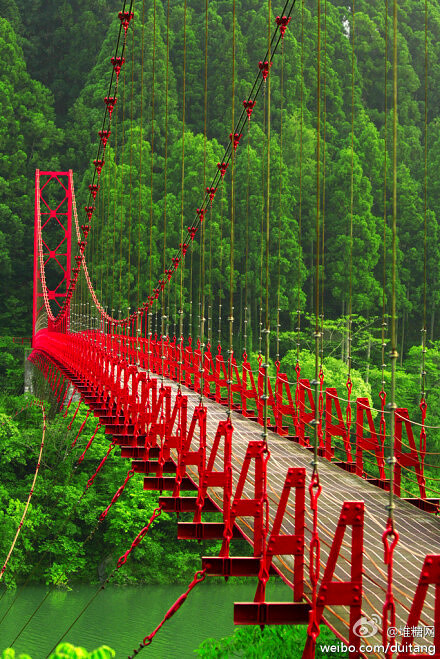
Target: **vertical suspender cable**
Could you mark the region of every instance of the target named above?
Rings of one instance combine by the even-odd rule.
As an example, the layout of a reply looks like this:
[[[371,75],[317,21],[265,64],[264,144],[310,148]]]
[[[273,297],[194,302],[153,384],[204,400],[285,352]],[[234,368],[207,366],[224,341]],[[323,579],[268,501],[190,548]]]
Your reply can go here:
[[[222,270],[223,258],[223,223],[224,201],[224,179],[223,176],[220,183],[221,185],[220,216],[220,234],[219,257],[219,275],[220,279],[219,294],[219,305],[218,328],[218,344],[221,345],[221,341],[222,335],[221,336],[222,316],[222,303],[224,295],[223,288]]]
[[[427,329],[426,325],[427,307],[427,221],[428,199],[428,97],[428,9],[427,0],[425,1],[425,69],[424,130],[425,134],[424,157],[424,261],[423,308],[422,351],[421,376],[421,393],[420,408],[421,412],[420,449],[422,472],[423,475],[424,462],[426,451],[426,434],[425,423],[427,407],[426,397],[426,347]]]
[[[205,325],[205,233],[205,222],[201,221],[201,228],[202,235],[201,240],[200,265],[200,295],[201,299],[200,320],[200,405],[203,399],[204,379],[203,377],[204,371]],[[205,0],[205,44],[204,97],[204,152],[203,187],[206,191],[206,154],[207,132],[207,95],[208,51],[208,0]]]
[[[233,352],[233,323],[234,301],[233,297],[234,291],[234,235],[235,193],[235,149],[233,145],[231,151],[231,209],[230,232],[230,279],[229,283],[230,293],[228,323],[229,321],[229,350],[228,379],[228,416],[230,419],[233,402],[232,399],[232,374]],[[232,87],[231,91],[232,95],[231,122],[232,130],[232,146],[235,130],[235,39],[236,17],[236,2],[233,0],[232,33]]]
[[[208,268],[209,272],[209,281],[208,288],[209,292],[208,309],[208,324],[207,337],[211,352],[212,352],[212,326],[213,322],[212,315],[212,301],[213,297],[212,286],[212,237],[213,233],[212,214],[212,203],[210,206],[210,225],[211,229],[209,233],[209,264]]]
[[[318,436],[319,414],[319,353],[320,331],[319,315],[320,297],[320,274],[319,270],[320,266],[320,137],[321,85],[321,0],[318,0],[317,5],[317,133],[316,156],[316,210],[315,233],[316,250],[315,267],[315,330],[314,334],[315,344],[315,375],[313,383],[314,389],[315,414],[314,423],[314,450],[312,466],[314,475],[317,471],[318,461]]]
[[[122,106],[122,126],[121,149],[121,162],[120,160],[121,173],[120,186],[121,186],[120,209],[120,221],[119,254],[119,309],[124,317],[125,313],[122,307],[122,259],[123,255],[122,251],[124,218],[124,164],[125,142],[125,119],[126,99],[125,95],[126,87],[126,65],[123,68],[123,83]]]
[[[99,216],[101,209],[102,205],[102,201],[98,194],[98,199],[96,202],[96,219],[94,223],[95,225],[93,250],[94,266],[94,272],[95,290],[99,290],[99,271],[101,266],[99,256],[100,247],[99,238]],[[91,325],[91,329],[94,329],[94,320],[96,316],[95,312],[97,311],[95,306],[92,301],[90,304]]]
[[[280,307],[280,300],[281,270],[280,266],[281,256],[281,233],[282,201],[282,178],[283,156],[283,104],[284,82],[284,38],[282,38],[281,47],[282,47],[281,60],[280,99],[280,144],[279,167],[279,197],[278,220],[278,258],[277,281],[277,313],[276,336],[276,356],[277,368],[279,368],[279,360],[280,356],[279,347],[280,317],[281,308]]]
[[[299,198],[298,221],[298,248],[297,271],[297,287],[298,292],[297,299],[297,322],[296,333],[297,361],[297,374],[299,377],[299,360],[300,342],[301,320],[301,285],[302,273],[301,260],[302,256],[301,252],[302,232],[302,175],[303,153],[303,118],[304,84],[303,80],[304,58],[304,0],[302,0],[301,9],[301,53],[300,76],[300,134],[299,157]]]
[[[326,109],[327,57],[327,0],[324,0],[324,61],[323,84],[323,124],[322,147],[322,176],[321,239],[321,266],[320,289],[320,344],[319,348],[320,356],[319,372],[318,376],[319,382],[318,413],[319,422],[317,427],[318,443],[321,446],[323,438],[323,426],[322,422],[324,406],[324,372],[323,368],[324,352],[324,288],[325,256],[324,252],[325,244],[325,201],[326,179]],[[348,402],[347,411],[347,418],[351,411],[350,402]],[[349,425],[347,422],[348,430],[349,432]]]
[[[355,4],[353,0],[352,5],[352,20],[351,33],[352,37],[351,60],[351,126],[350,149],[350,213],[349,236],[349,288],[348,311],[348,337],[347,354],[348,378],[347,382],[349,382],[351,377],[351,367],[352,353],[351,349],[352,337],[352,293],[353,271],[353,218],[354,196],[354,93],[355,63],[354,38],[355,38]]]
[[[177,335],[178,330],[177,315],[177,293],[178,287],[177,278],[175,278],[173,283],[174,287],[173,316],[172,333],[175,338]]]
[[[394,519],[394,467],[396,460],[394,452],[395,440],[395,416],[396,406],[395,399],[396,377],[396,363],[398,358],[396,328],[396,262],[397,238],[397,109],[397,0],[393,0],[393,145],[392,149],[393,177],[392,230],[392,288],[391,335],[391,350],[390,354],[391,370],[390,402],[387,406],[390,412],[390,437],[389,456],[387,460],[389,467],[389,487],[388,520],[382,538],[384,545],[384,561],[388,568],[386,596],[383,611],[382,637],[384,642],[388,640],[388,626],[395,627],[396,621],[396,615],[393,591],[393,553],[399,538],[398,532],[395,528]],[[387,649],[386,654],[387,659],[391,659],[393,655],[392,651]]]
[[[385,385],[385,366],[386,330],[387,326],[386,319],[386,289],[387,241],[387,194],[388,140],[388,89],[388,0],[385,0],[385,25],[384,29],[385,37],[384,70],[384,162],[383,215],[383,269],[382,314],[381,337],[381,390],[379,395],[381,402],[381,414],[379,434],[380,440],[384,446],[386,436],[385,407],[386,398]]]
[[[321,0],[317,0],[317,130],[316,159],[316,206],[315,235],[316,247],[315,276],[315,329],[314,333],[315,345],[315,377],[312,383],[314,390],[315,417],[312,422],[314,429],[314,447],[312,465],[312,474],[309,489],[313,519],[312,535],[309,552],[309,575],[312,588],[311,597],[311,610],[309,615],[308,636],[304,656],[315,656],[316,639],[321,631],[316,617],[317,595],[317,587],[320,569],[320,543],[317,518],[318,512],[318,500],[321,490],[318,469],[318,450],[320,417],[319,398],[319,360],[320,326],[319,321],[320,287],[319,273],[320,259],[320,130],[321,94]],[[308,654],[305,653],[308,647]]]
[[[153,247],[152,242],[153,212],[153,188],[154,160],[154,140],[155,134],[154,130],[155,110],[155,70],[156,48],[156,0],[153,1],[153,34],[152,57],[152,84],[151,101],[152,105],[151,112],[151,137],[150,160],[150,207],[149,230],[149,287],[151,291],[153,285],[152,272],[152,251]],[[148,363],[150,369],[151,347],[152,331],[151,327],[152,309],[154,302],[151,302],[148,311],[148,348],[149,356]]]
[[[133,154],[133,119],[134,97],[134,57],[135,35],[135,31],[133,28],[132,33],[132,59],[131,82],[131,94],[130,117],[130,150],[129,173],[129,223],[128,246],[128,266],[127,270],[128,274],[127,291],[127,302],[130,307],[131,285],[130,287],[131,253],[132,222],[132,176]]]
[[[94,214],[95,214],[95,221],[91,222],[91,226],[88,235],[87,239],[88,251],[88,263],[89,273],[92,281],[97,281],[96,276],[96,266],[98,259],[96,258],[95,251],[97,243],[97,235],[96,237],[97,230],[99,207],[99,196],[98,198]],[[86,291],[87,309],[89,309],[89,304],[88,306],[89,297]],[[87,323],[87,329],[91,326]]]
[[[346,425],[348,438],[349,440],[351,425],[351,400],[352,382],[351,377],[352,355],[352,314],[353,280],[353,221],[354,199],[354,99],[355,67],[355,0],[352,0],[352,19],[351,34],[352,38],[351,59],[351,133],[350,156],[350,214],[349,237],[349,289],[348,312],[348,330],[347,363],[348,369],[346,386],[347,390]]]
[[[166,197],[167,193],[168,165],[168,117],[169,89],[169,29],[170,7],[170,0],[167,0],[167,27],[166,56],[166,112],[165,135],[165,146],[164,185],[165,192],[164,209],[164,214],[166,213],[167,205],[167,201]],[[170,283],[167,287],[166,327],[166,334],[169,340],[170,336],[170,311],[171,289]],[[165,270],[165,264],[164,266],[164,272]]]
[[[390,447],[388,460],[390,469],[390,489],[388,509],[390,521],[394,526],[394,508],[395,506],[393,498],[394,480],[394,465],[396,460],[394,453],[395,415],[396,406],[395,399],[396,375],[396,364],[398,356],[397,345],[396,316],[396,264],[397,242],[397,120],[398,116],[397,97],[397,0],[393,0],[393,136],[392,159],[393,164],[392,215],[392,297],[391,324],[391,350],[390,354],[391,370],[391,385],[389,409],[391,414],[390,433]]]
[[[422,414],[426,413],[425,389],[426,385],[425,359],[426,351],[426,343],[427,329],[426,325],[427,307],[427,219],[428,197],[428,171],[427,169],[428,159],[428,66],[427,30],[428,28],[428,11],[427,0],[425,0],[425,60],[424,65],[425,69],[424,110],[424,142],[425,140],[424,149],[424,245],[423,286],[423,317],[422,340],[421,382],[421,400]],[[422,409],[425,405],[425,410]]]
[[[104,169],[104,177],[106,174],[107,182],[107,212],[106,223],[107,231],[106,241],[107,245],[110,238],[110,219],[111,197],[111,171],[109,166]],[[106,301],[108,305],[110,301],[110,278],[109,274],[110,256],[110,249],[106,249],[105,251],[106,269],[105,273],[106,295]],[[104,249],[104,240],[103,242],[103,251]],[[103,181],[105,180],[103,177]]]
[[[185,168],[184,164],[185,150],[185,114],[186,92],[186,30],[187,8],[187,0],[184,0],[184,24],[183,28],[184,32],[183,57],[183,74],[182,97],[182,147],[181,180],[181,229],[180,233],[181,239],[181,247],[183,250],[183,241],[184,199]],[[180,297],[179,320],[179,381],[178,386],[180,392],[181,390],[182,369],[183,361],[183,295],[184,273],[184,255],[182,254],[180,266]]]
[[[324,354],[324,291],[325,269],[325,222],[326,200],[326,143],[327,135],[326,131],[327,123],[327,35],[327,0],[324,0],[324,61],[323,84],[323,128],[322,151],[322,218],[321,261],[321,309],[320,313],[321,317],[321,322],[320,371],[320,379],[322,378],[322,374]]]
[[[250,116],[248,122],[247,145],[247,158],[246,181],[246,211],[245,234],[245,281],[244,304],[244,353],[247,353],[247,349],[248,325],[249,321],[248,312],[248,272],[249,250],[249,212],[250,190]]]
[[[144,68],[144,35],[145,29],[144,25],[145,19],[145,0],[142,1],[142,22],[141,45],[141,63],[140,86],[140,133],[139,142],[140,146],[139,165],[139,188],[138,211],[138,233],[137,240],[138,244],[137,265],[137,307],[139,310],[140,300],[140,250],[141,222],[142,200],[142,169],[143,139],[143,90]]]
[[[83,271],[82,268],[79,275],[80,293],[79,297],[80,303],[80,312],[79,316],[80,324],[79,331],[83,331],[85,329],[84,326],[84,290],[83,275]]]
[[[296,314],[297,318],[296,327],[296,363],[295,367],[296,375],[295,401],[296,411],[296,419],[295,424],[298,433],[300,416],[299,407],[300,385],[301,366],[300,365],[300,343],[301,321],[301,311],[302,271],[301,263],[302,255],[301,251],[302,233],[302,176],[303,154],[303,111],[304,89],[303,75],[304,63],[304,0],[302,0],[301,7],[301,34],[300,38],[301,42],[300,67],[300,133],[299,156],[299,196],[297,250],[297,307]]]
[[[190,256],[190,271],[189,294],[189,309],[188,332],[190,337],[193,338],[194,336],[193,311],[193,257],[194,249],[193,251],[194,240],[191,240],[189,244]]]
[[[144,26],[145,14],[145,0],[142,0],[142,16],[141,39],[141,63],[140,86],[140,124],[139,147],[139,187],[138,206],[137,255],[136,307],[138,311],[137,320],[137,350],[140,350],[139,340],[142,330],[142,312],[140,308],[140,246],[141,224],[142,192],[142,165],[143,135],[143,86],[144,64],[144,34],[145,30]]]
[[[263,239],[264,231],[264,217],[265,195],[265,184],[264,157],[262,157],[262,167],[261,204],[261,217],[260,234],[261,238],[260,249],[260,289],[259,312],[258,322],[259,330],[258,346],[259,364],[261,363],[262,347],[262,336],[263,320],[262,316],[263,310],[263,267],[264,243]],[[266,99],[267,83],[265,80],[263,83],[263,135],[266,131]]]
[[[165,142],[164,165],[164,226],[163,249],[163,272],[162,276],[165,282],[167,281],[166,268],[167,227],[167,189],[168,167],[168,103],[169,81],[169,26],[170,0],[167,1],[167,26],[166,49],[166,73],[165,96]],[[165,304],[165,286],[162,290],[162,315],[161,334],[162,346],[168,336],[169,298],[170,285],[167,289],[168,311]],[[164,374],[164,354],[162,351],[162,383]]]
[[[113,202],[113,225],[112,248],[112,288],[111,299],[112,317],[114,317],[115,297],[115,256],[116,234],[116,211],[117,201],[116,197],[117,189],[117,164],[116,159],[118,143],[118,104],[116,104],[113,112],[114,114],[114,127],[115,125],[114,133],[115,137],[114,150],[114,179]]]
[[[265,326],[264,330],[265,336],[265,358],[263,366],[264,370],[264,420],[263,441],[267,444],[268,418],[268,380],[269,358],[270,325],[269,316],[269,248],[270,226],[270,150],[271,128],[271,76],[270,72],[271,54],[271,32],[270,28],[271,18],[271,0],[268,0],[268,55],[269,69],[267,79],[267,149],[266,172],[266,207],[265,266]]]
[[[106,192],[105,183],[109,184],[109,172],[109,168],[105,168],[104,172],[101,176],[102,194],[102,208],[101,231],[101,283],[100,287],[101,295],[101,299],[108,301],[108,291],[107,291],[104,299],[104,282],[106,283],[108,289],[108,256],[107,241],[105,233],[105,228],[108,226],[110,201],[109,188],[108,184]],[[105,266],[105,280],[104,277],[104,264]],[[105,197],[107,197],[107,204],[105,201]],[[107,225],[106,222],[106,215],[107,217]],[[107,208],[107,214],[105,213]]]

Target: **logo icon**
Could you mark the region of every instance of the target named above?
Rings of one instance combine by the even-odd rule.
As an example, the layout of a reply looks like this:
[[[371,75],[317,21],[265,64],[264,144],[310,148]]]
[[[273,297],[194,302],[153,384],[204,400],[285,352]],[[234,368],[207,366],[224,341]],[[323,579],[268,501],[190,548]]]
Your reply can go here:
[[[377,634],[379,630],[380,618],[378,614],[373,614],[370,618],[366,616],[362,616],[355,624],[353,628],[353,632],[356,636],[368,638]]]

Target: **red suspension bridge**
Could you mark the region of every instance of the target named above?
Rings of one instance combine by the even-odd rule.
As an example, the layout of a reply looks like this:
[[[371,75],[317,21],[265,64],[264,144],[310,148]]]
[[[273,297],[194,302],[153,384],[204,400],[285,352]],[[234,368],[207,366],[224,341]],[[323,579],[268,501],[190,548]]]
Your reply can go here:
[[[327,624],[349,647],[349,656],[399,657],[440,656],[440,552],[438,526],[439,490],[427,449],[426,400],[421,396],[421,425],[410,419],[407,409],[395,406],[393,391],[389,407],[385,391],[380,392],[381,408],[375,411],[368,397],[351,398],[350,358],[345,399],[334,387],[326,387],[320,354],[320,218],[321,181],[317,159],[316,369],[314,381],[304,378],[298,361],[293,382],[281,369],[277,354],[275,375],[269,375],[271,298],[269,278],[270,184],[266,184],[261,238],[262,274],[266,268],[265,291],[262,298],[259,364],[253,366],[245,350],[239,358],[234,348],[235,333],[240,331],[234,318],[237,284],[234,280],[235,182],[239,150],[245,148],[242,136],[250,128],[254,106],[264,99],[267,142],[265,174],[270,177],[271,66],[284,66],[284,33],[290,28],[295,2],[288,2],[275,20],[268,5],[268,50],[256,67],[255,82],[239,113],[235,109],[235,5],[233,1],[232,38],[232,127],[225,151],[209,183],[206,165],[200,199],[195,199],[193,222],[184,230],[183,204],[184,172],[184,131],[182,138],[182,197],[180,245],[167,263],[165,247],[162,272],[151,294],[124,318],[114,316],[100,298],[88,269],[87,244],[91,242],[98,203],[105,209],[104,175],[116,108],[122,94],[120,74],[127,67],[130,31],[140,17],[127,2],[119,14],[120,33],[111,63],[111,77],[92,180],[83,224],[78,218],[72,172],[36,172],[33,349],[30,360],[42,372],[62,409],[69,408],[75,390],[111,438],[110,451],[117,445],[132,466],[103,515],[107,513],[131,477],[144,477],[144,489],[158,492],[157,518],[161,511],[194,513],[193,522],[177,523],[178,539],[222,539],[220,555],[205,557],[189,588],[164,618],[174,614],[198,582],[211,575],[254,577],[258,581],[254,601],[234,604],[234,623],[251,625],[298,624],[308,627],[303,657],[314,657],[321,624]],[[230,189],[229,248],[230,297],[227,350],[212,338],[212,310],[205,280],[205,252],[211,209],[223,192],[223,182],[229,176]],[[183,300],[184,269],[196,240],[200,240],[200,282],[190,284],[200,309],[196,340],[189,334],[194,323],[183,318],[193,302]],[[285,603],[266,600],[266,584],[275,573],[287,584]],[[179,303],[179,325],[172,334],[168,324],[170,287],[174,286]],[[252,556],[235,556],[234,538],[245,537],[252,547]],[[151,520],[117,564],[119,568],[148,531]],[[60,238],[55,248],[46,235],[55,224]],[[141,641],[136,653],[151,642],[159,628]],[[154,66],[153,62],[152,139],[154,144]],[[218,522],[205,521],[206,513],[217,512]],[[317,153],[320,136],[318,91]],[[186,53],[183,64],[183,95],[185,91]],[[391,362],[397,357],[392,335]],[[207,82],[205,77],[205,149]],[[159,316],[159,327],[153,327],[153,315]],[[318,86],[321,54],[318,47]],[[183,99],[183,132],[185,124],[185,103]]]

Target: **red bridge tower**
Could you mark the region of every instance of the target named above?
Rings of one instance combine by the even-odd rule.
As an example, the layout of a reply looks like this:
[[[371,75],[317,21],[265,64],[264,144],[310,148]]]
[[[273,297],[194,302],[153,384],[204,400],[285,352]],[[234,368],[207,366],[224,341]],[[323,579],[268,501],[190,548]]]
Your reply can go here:
[[[71,240],[72,224],[72,172],[52,172],[36,170],[35,183],[34,264],[33,313],[33,329],[32,340],[33,344],[38,331],[48,326],[47,304],[55,317],[63,305],[71,279],[71,258],[72,244]]]

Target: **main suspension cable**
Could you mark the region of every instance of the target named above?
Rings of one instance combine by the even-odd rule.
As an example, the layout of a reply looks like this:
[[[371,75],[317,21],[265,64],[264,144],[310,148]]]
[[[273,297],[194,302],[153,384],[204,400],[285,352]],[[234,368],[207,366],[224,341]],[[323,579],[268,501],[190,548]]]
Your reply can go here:
[[[249,99],[257,97],[263,84],[263,78],[260,71],[257,75],[253,84],[249,97]],[[115,326],[122,325],[127,326],[127,318],[121,318],[109,317],[106,311],[100,306],[99,311],[104,318]],[[274,30],[270,44],[271,51],[270,56],[271,61],[282,36],[278,35],[278,30]],[[183,266],[187,244],[182,241],[178,256],[174,257],[178,259],[180,265]],[[234,132],[239,133],[247,119],[245,110],[243,109]],[[283,11],[289,18],[295,5],[296,0],[286,1]],[[157,299],[153,296],[150,296],[147,301],[143,303],[142,309],[138,308],[132,315],[134,320],[138,313],[152,304],[151,298]],[[231,151],[232,147],[229,143],[224,156],[224,161],[227,165],[231,158]],[[220,175],[218,171],[212,182],[211,187],[214,187]],[[200,219],[196,219],[192,228],[197,229],[200,223]],[[205,208],[208,198],[205,194],[205,199],[203,205]],[[73,280],[72,289],[76,285]],[[266,52],[266,59],[269,55]],[[132,2],[129,6],[131,10]],[[102,170],[100,165],[99,172]],[[125,39],[123,47],[125,48]],[[62,316],[61,311],[59,316]]]

